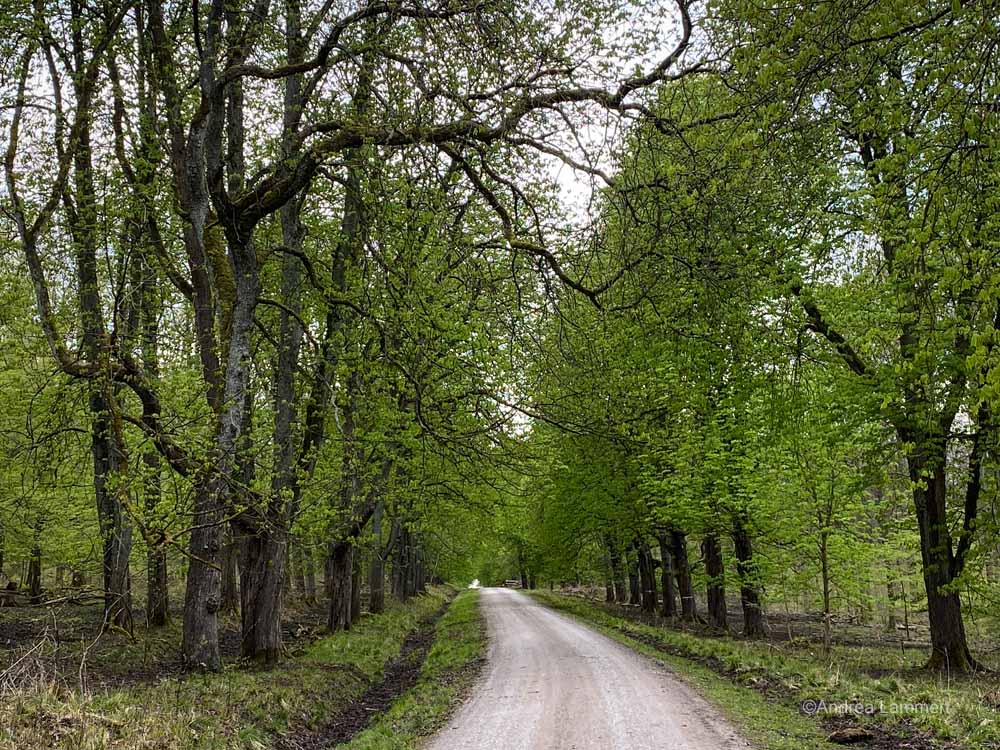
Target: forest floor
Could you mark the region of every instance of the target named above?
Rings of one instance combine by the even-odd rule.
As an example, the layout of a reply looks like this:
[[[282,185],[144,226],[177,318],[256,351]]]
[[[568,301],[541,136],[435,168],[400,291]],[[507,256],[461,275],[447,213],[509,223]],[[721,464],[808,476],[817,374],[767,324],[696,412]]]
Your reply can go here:
[[[468,670],[479,657],[483,640],[475,610],[474,592],[464,592],[448,607],[456,592],[449,587],[435,587],[405,604],[391,603],[382,615],[365,615],[349,632],[322,636],[320,612],[306,609],[295,613],[286,629],[288,658],[276,668],[264,671],[235,661],[240,637],[228,622],[221,638],[229,662],[221,674],[182,674],[177,660],[178,626],[147,631],[138,628],[133,638],[114,632],[95,638],[95,613],[84,607],[59,611],[0,609],[0,748],[142,749],[194,748],[212,750],[273,747],[288,750],[333,746],[348,739],[353,747],[380,747],[356,743],[377,726],[370,718],[421,691],[426,670],[436,668],[441,689],[412,706],[404,718],[433,732],[466,683],[458,672],[441,677],[453,667]]]
[[[572,615],[638,651],[660,660],[694,683],[763,748],[833,748],[826,738],[849,739],[855,747],[931,750],[970,748],[989,750],[1000,748],[1000,675],[950,676],[920,668],[928,653],[870,639],[866,645],[850,630],[843,645],[835,644],[828,655],[810,637],[787,637],[787,630],[775,628],[777,636],[765,641],[753,641],[647,622],[635,609],[551,592],[531,592],[540,601],[561,612]]]

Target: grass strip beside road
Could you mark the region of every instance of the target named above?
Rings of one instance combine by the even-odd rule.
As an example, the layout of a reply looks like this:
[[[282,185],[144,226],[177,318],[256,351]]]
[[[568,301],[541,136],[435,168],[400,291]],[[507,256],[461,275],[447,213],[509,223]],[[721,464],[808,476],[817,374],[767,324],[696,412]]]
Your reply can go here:
[[[457,596],[446,613],[437,623],[435,640],[424,662],[418,684],[399,698],[388,711],[375,719],[369,728],[341,746],[353,750],[411,750],[444,725],[451,712],[475,682],[482,664],[487,642],[485,625],[478,608],[479,590],[465,590]]]

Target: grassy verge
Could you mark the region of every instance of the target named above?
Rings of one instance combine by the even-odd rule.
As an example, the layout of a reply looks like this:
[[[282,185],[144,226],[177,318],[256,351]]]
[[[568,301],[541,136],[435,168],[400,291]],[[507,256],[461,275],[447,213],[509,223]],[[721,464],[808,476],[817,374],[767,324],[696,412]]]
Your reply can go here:
[[[1000,748],[1000,715],[994,708],[1000,685],[996,678],[957,679],[904,667],[892,670],[900,656],[890,649],[837,649],[828,657],[804,647],[698,635],[634,622],[597,603],[546,592],[532,592],[543,603],[587,622],[619,641],[665,663],[698,686],[706,696],[716,702],[759,745],[766,748],[832,748],[824,739],[832,729],[857,726],[874,731],[873,746],[927,748]],[[885,674],[875,678],[864,671]]]
[[[376,719],[369,728],[341,747],[348,747],[352,750],[405,750],[417,747],[421,740],[441,727],[457,701],[471,685],[478,671],[476,667],[483,655],[486,644],[485,627],[478,610],[478,590],[468,590],[458,595],[445,615],[438,621],[434,642],[424,663],[418,684],[394,703],[390,710]]]
[[[270,671],[258,671],[229,666],[220,674],[180,677],[108,692],[85,693],[42,680],[7,692],[0,701],[0,749],[54,748],[80,750],[147,750],[265,748],[283,734],[321,724],[336,707],[357,698],[380,674],[384,664],[397,655],[406,636],[420,620],[439,610],[451,591],[441,587],[404,605],[391,604],[383,615],[364,617],[349,633],[340,633],[317,640],[298,658]]]

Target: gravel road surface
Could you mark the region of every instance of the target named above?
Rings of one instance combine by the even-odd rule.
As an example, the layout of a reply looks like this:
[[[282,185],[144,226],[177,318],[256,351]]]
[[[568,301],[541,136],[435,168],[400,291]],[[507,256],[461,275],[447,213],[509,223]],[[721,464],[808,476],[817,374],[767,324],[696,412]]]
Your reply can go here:
[[[467,702],[460,707],[447,727],[429,743],[429,750],[727,750],[749,746],[712,706],[665,668],[573,620],[535,603],[530,597],[510,589],[494,588],[481,590],[481,602],[490,633],[488,663],[482,679]]]

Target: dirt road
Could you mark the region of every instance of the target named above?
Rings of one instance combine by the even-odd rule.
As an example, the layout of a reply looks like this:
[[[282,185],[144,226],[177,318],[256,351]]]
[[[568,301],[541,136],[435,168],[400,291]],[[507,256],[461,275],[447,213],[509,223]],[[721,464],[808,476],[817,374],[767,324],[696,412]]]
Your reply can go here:
[[[574,621],[535,603],[528,596],[509,589],[482,589],[480,602],[488,622],[491,641],[484,677],[467,702],[457,712],[448,726],[429,745],[429,750],[730,750],[749,746],[708,703],[664,668]]]

